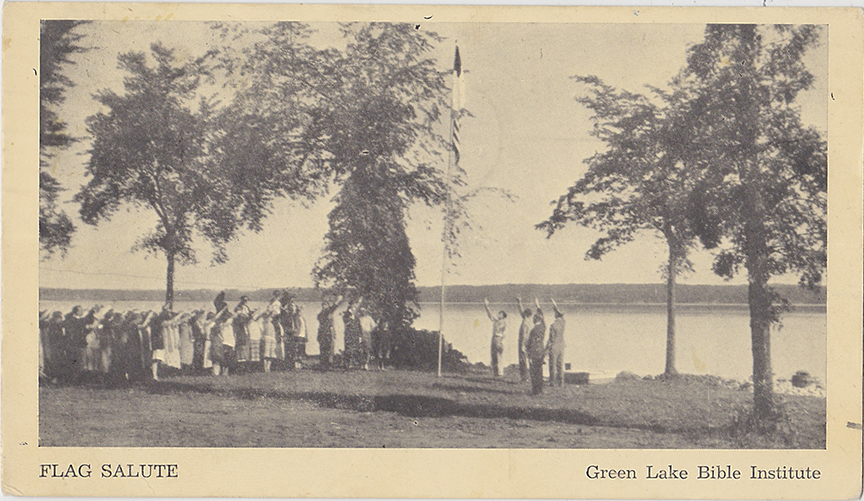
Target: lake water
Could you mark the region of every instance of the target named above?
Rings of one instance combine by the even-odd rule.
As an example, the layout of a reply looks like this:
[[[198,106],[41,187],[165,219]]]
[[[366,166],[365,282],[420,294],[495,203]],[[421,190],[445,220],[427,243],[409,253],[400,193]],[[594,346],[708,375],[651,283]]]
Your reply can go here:
[[[565,332],[566,350],[565,361],[572,364],[572,370],[618,372],[626,370],[642,375],[662,373],[665,365],[666,305],[607,305],[561,304],[567,323]],[[677,367],[680,373],[709,374],[745,380],[752,374],[752,359],[750,349],[749,313],[745,306],[719,306],[679,305],[676,316],[677,348]],[[773,370],[777,378],[790,378],[796,371],[803,370],[825,382],[827,317],[824,310],[790,312],[783,316],[782,326],[772,328],[771,344]],[[445,304],[444,337],[473,362],[489,363],[491,325],[482,304],[476,303]],[[517,363],[517,339],[520,320],[516,305],[507,305],[508,321],[504,342],[504,364]],[[317,314],[320,309],[319,303],[300,303],[309,329],[308,354],[317,354]],[[438,303],[423,303],[420,316],[414,323],[417,328],[438,330],[439,308]],[[159,310],[160,302],[119,301],[106,306],[122,311],[134,308]],[[41,308],[68,312],[75,303],[68,302],[42,301]],[[179,311],[205,307],[202,303],[177,302],[174,309]],[[341,317],[337,314],[337,350],[343,346]],[[492,304],[493,312],[503,307]],[[546,315],[551,323],[551,309]]]

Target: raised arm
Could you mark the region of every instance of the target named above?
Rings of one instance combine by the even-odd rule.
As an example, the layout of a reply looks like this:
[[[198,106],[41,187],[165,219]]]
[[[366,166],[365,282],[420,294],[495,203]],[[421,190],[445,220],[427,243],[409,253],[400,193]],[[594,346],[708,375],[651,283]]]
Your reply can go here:
[[[553,298],[550,298],[551,303],[552,301],[554,312],[555,310],[556,315],[563,316],[563,314],[560,310],[557,303],[556,302]]]
[[[484,304],[486,313],[490,320],[496,320],[491,311],[489,304],[488,298],[484,298]]]
[[[517,301],[519,309],[520,316],[521,316],[523,311],[524,311],[524,306],[521,300],[521,298],[517,297]]]
[[[540,305],[539,301],[537,297],[535,297],[535,303],[536,307],[538,310],[542,310],[541,306]]]
[[[220,310],[219,310],[213,318],[214,324],[216,321],[220,321],[220,317],[225,313],[228,311],[229,307],[226,305]]]
[[[140,327],[145,327],[151,320],[154,314],[155,313],[151,310],[147,314],[142,322],[137,325]]]

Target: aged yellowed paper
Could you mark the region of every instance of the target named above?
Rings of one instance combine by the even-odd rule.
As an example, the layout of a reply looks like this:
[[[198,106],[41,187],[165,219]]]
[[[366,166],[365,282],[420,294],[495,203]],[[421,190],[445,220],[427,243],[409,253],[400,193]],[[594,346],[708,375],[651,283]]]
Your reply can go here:
[[[9,495],[127,496],[850,499],[860,497],[862,484],[862,159],[864,155],[864,28],[860,9],[790,9],[49,3],[4,4],[3,79],[2,487]]]

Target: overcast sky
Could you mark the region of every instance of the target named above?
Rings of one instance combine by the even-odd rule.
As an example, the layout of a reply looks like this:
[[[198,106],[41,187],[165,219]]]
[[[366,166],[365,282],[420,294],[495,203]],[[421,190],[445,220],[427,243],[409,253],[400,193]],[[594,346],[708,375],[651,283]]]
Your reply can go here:
[[[518,197],[514,202],[491,196],[472,204],[475,221],[483,226],[463,238],[461,253],[446,281],[451,284],[546,283],[657,283],[667,252],[657,235],[648,234],[599,261],[585,261],[583,255],[597,235],[585,229],[568,228],[549,239],[532,227],[550,215],[552,203],[585,171],[583,160],[604,147],[590,136],[590,114],[573,99],[579,89],[569,76],[593,74],[612,85],[640,92],[647,85],[662,86],[683,66],[687,47],[701,40],[705,25],[545,24],[432,24],[423,26],[447,38],[435,52],[443,72],[452,67],[453,47],[458,40],[465,74],[465,106],[474,116],[462,121],[462,162],[470,185],[505,188]],[[199,265],[178,267],[175,288],[248,288],[313,286],[311,271],[322,251],[332,193],[308,207],[279,201],[259,234],[244,233],[228,247],[229,263],[210,267],[206,244],[199,246]],[[68,201],[84,182],[86,139],[55,157],[54,174],[66,188],[64,208],[77,223],[71,249],[65,258],[55,257],[40,263],[40,286],[84,288],[164,288],[165,258],[130,252],[137,238],[154,224],[154,214],[119,211],[112,220],[91,228],[77,219],[77,205]],[[204,23],[174,22],[111,21],[84,25],[82,43],[96,48],[78,56],[67,74],[75,83],[61,112],[73,135],[84,136],[84,119],[100,109],[91,94],[106,87],[122,93],[122,72],[116,68],[117,54],[127,51],[148,51],[150,43],[159,41],[190,57],[202,54],[216,39]],[[441,270],[440,213],[419,206],[411,208],[408,232],[417,261],[417,285],[440,284]],[[804,122],[827,130],[827,45],[819,45],[806,59],[816,78],[814,88],[801,97]],[[711,256],[703,251],[692,256],[696,269],[683,283],[725,283],[710,271]],[[335,24],[320,24],[318,40],[327,40]]]

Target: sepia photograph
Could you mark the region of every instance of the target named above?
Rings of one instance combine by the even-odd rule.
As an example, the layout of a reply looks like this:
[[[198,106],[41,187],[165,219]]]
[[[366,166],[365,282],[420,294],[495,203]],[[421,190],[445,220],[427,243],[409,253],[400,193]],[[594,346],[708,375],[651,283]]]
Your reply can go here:
[[[825,25],[608,25],[449,23],[241,23],[42,20],[40,102],[39,438],[41,446],[664,448],[825,448],[827,203],[827,42]]]
[[[586,498],[848,497],[861,489],[862,326],[864,95],[864,19],[859,11],[836,9],[688,9],[232,5],[14,4],[4,20],[3,295],[3,490],[9,494],[293,497]]]

